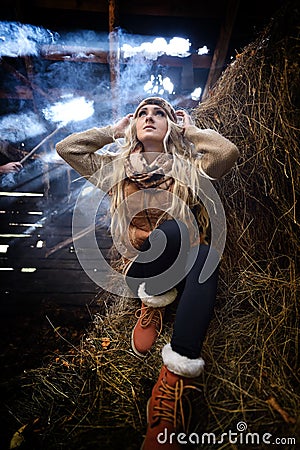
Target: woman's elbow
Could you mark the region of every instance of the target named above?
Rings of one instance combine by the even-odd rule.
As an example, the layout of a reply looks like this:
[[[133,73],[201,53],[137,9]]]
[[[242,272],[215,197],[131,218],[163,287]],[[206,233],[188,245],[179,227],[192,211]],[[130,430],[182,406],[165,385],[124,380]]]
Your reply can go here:
[[[64,159],[65,159],[65,156],[69,153],[69,149],[68,146],[64,145],[64,141],[61,141],[57,143],[55,147],[57,154]]]
[[[234,144],[232,144],[231,148],[230,152],[231,150],[231,155],[232,161],[233,159],[235,163],[236,162],[240,155],[240,153],[236,145]]]

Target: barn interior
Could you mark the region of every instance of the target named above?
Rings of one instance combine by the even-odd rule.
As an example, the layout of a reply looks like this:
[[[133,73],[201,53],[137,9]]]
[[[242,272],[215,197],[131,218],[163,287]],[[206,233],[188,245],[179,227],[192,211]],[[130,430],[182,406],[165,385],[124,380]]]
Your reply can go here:
[[[1,176],[1,298],[1,318],[7,349],[15,336],[22,336],[22,346],[27,347],[29,353],[34,352],[33,337],[43,322],[48,327],[47,316],[55,326],[65,326],[75,314],[75,323],[84,324],[84,316],[88,321],[100,288],[83,271],[77,259],[72,240],[71,222],[74,203],[83,183],[74,172],[56,156],[55,143],[70,133],[97,125],[105,125],[132,110],[138,99],[155,91],[156,84],[163,89],[164,94],[176,107],[193,108],[207,93],[226,66],[263,29],[282,2],[255,2],[244,4],[238,1],[200,2],[195,6],[193,2],[162,2],[53,1],[37,0],[33,1],[3,1],[1,8],[2,31],[1,72],[1,139],[8,147],[2,156],[1,163],[24,160],[22,172]],[[147,59],[141,50],[131,57],[116,52],[126,44],[138,48],[144,42],[151,43],[162,36],[168,43],[174,36],[190,42],[182,56],[173,56],[157,50]],[[86,109],[87,118],[54,117],[53,108],[69,104],[71,108]],[[167,78],[175,85],[171,93],[160,84]],[[13,363],[6,355],[2,365],[10,371]],[[197,87],[203,93],[195,100],[190,96]],[[198,49],[206,47],[209,53],[199,54]],[[150,81],[150,89],[146,93],[143,87]],[[102,246],[110,246],[107,238]],[[15,369],[21,366],[19,357]]]
[[[91,274],[97,272],[97,261],[89,260],[90,272],[86,273],[79,261],[72,228],[73,213],[77,198],[86,186],[85,182],[56,155],[55,144],[70,133],[96,126],[104,126],[130,112],[142,97],[154,94],[162,95],[175,106],[194,111],[201,104],[209,100],[215,86],[228,66],[243,53],[244,48],[257,38],[286,2],[282,1],[244,2],[233,0],[206,2],[179,1],[157,2],[82,0],[44,0],[16,1],[2,0],[0,19],[1,34],[0,63],[1,80],[0,99],[1,166],[10,161],[21,161],[24,167],[19,173],[0,174],[0,202],[1,328],[1,385],[7,399],[11,395],[8,381],[62,353],[72,345],[79,345],[94,315],[99,309],[99,299],[105,293]],[[110,238],[108,231],[109,218],[105,207],[98,218],[97,237],[102,253],[109,258]],[[2,420],[5,429],[9,420]],[[7,440],[12,436],[9,429]]]

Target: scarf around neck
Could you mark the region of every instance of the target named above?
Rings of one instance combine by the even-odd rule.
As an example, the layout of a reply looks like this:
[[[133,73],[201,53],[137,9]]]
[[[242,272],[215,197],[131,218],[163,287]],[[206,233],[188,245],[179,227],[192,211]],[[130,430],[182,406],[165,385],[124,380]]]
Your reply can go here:
[[[143,189],[148,188],[153,188],[168,189],[173,182],[174,181],[171,175],[173,162],[172,154],[163,153],[159,153],[155,160],[150,163],[147,162],[142,147],[138,147],[129,154],[124,163],[126,176],[137,184],[139,188]]]

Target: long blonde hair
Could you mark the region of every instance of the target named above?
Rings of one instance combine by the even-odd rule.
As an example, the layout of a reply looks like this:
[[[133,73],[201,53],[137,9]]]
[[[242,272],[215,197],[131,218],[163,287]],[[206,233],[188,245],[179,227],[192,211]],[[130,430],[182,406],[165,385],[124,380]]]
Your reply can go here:
[[[172,186],[172,201],[168,210],[163,212],[158,222],[162,221],[167,215],[177,218],[185,222],[186,216],[186,205],[192,208],[198,226],[200,237],[204,243],[207,235],[207,231],[209,227],[209,218],[207,212],[198,195],[201,182],[200,167],[200,158],[196,153],[192,143],[183,135],[183,128],[176,124],[167,116],[168,127],[163,143],[165,152],[171,154],[173,158],[172,175],[174,182]],[[110,210],[112,219],[110,224],[115,236],[122,241],[128,230],[128,221],[126,217],[124,205],[124,185],[126,177],[124,165],[124,158],[128,158],[131,152],[142,143],[137,139],[136,119],[132,119],[130,124],[125,131],[124,142],[120,147],[117,156],[114,161],[114,168],[113,173],[108,174],[110,187],[111,203]],[[118,209],[118,214],[116,219],[114,213]],[[178,196],[182,201],[178,203]]]

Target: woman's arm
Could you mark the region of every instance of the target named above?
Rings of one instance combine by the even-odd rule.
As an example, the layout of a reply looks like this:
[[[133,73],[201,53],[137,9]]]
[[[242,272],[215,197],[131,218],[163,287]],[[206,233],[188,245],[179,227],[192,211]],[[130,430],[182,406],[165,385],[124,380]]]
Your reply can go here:
[[[184,137],[194,144],[195,148],[194,150],[196,155],[200,158],[200,169],[204,176],[214,179],[219,179],[229,172],[234,165],[239,156],[239,152],[236,146],[229,140],[217,132],[211,129],[200,129],[192,124],[190,116],[185,111],[181,110],[176,113],[182,118],[184,130]]]
[[[106,145],[112,143],[115,139],[123,137],[126,128],[129,124],[131,115],[130,113],[115,124],[100,128],[94,128],[81,132],[72,134],[56,144],[56,149],[58,154],[73,168],[81,175],[89,179],[98,170],[113,159],[114,155],[107,153],[95,153],[100,149]]]
[[[103,128],[94,128],[81,132],[72,134],[56,144],[56,151],[67,163],[81,175],[87,178],[91,177],[96,171],[102,167],[102,165],[110,161],[112,159],[108,155],[95,153],[106,145],[113,142],[114,138],[113,139],[114,134],[113,127],[108,126]]]
[[[239,152],[236,146],[229,140],[217,132],[211,129],[200,129],[195,126],[188,126],[185,131],[185,135],[195,146],[195,151],[201,159],[200,162],[200,169],[204,176],[214,179],[219,179],[229,172],[234,165],[239,156]]]

